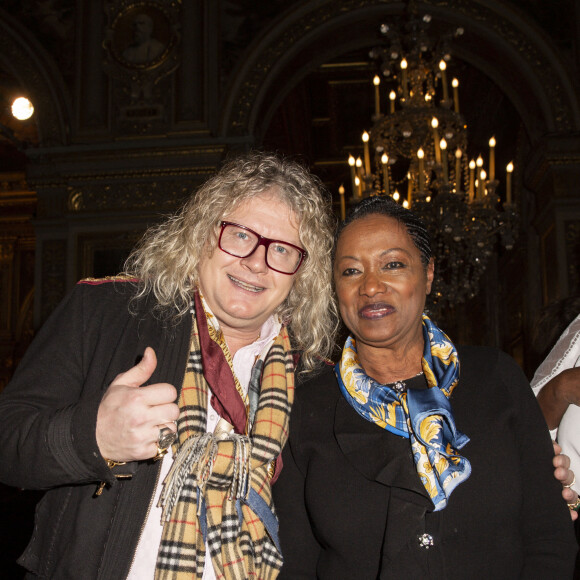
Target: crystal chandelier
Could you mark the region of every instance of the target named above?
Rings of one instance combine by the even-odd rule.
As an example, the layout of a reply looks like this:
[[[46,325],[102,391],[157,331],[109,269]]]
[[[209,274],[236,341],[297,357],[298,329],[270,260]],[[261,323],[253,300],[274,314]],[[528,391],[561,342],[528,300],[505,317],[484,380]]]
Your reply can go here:
[[[370,57],[378,63],[382,77],[376,74],[374,81],[375,112],[371,129],[362,134],[362,157],[349,156],[353,203],[369,195],[389,195],[406,207],[411,207],[426,223],[433,238],[433,251],[436,261],[436,274],[430,299],[431,312],[461,303],[475,296],[488,261],[500,242],[508,250],[513,246],[517,233],[517,217],[512,197],[512,181],[513,163],[508,163],[502,201],[499,194],[495,163],[495,137],[489,138],[489,150],[469,160],[467,126],[459,108],[459,80],[454,78],[448,83],[447,68],[450,61],[449,43],[456,36],[463,34],[462,28],[433,41],[427,34],[431,16],[417,17],[412,2],[403,23],[397,28],[384,24],[379,28],[385,42],[371,50]],[[345,211],[345,188],[341,186],[341,209]],[[382,109],[383,99],[388,105]]]

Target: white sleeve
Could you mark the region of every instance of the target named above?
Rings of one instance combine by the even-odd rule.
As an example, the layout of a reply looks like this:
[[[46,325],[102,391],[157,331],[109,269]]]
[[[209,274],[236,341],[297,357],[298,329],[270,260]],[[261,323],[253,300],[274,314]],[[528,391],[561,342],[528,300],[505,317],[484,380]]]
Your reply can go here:
[[[557,430],[558,434],[558,443],[561,445],[563,453],[567,455],[570,459],[570,467],[575,474],[578,474],[573,488],[576,492],[580,492],[580,407],[574,405],[570,405],[564,415]]]
[[[572,322],[562,334],[546,358],[537,369],[531,382],[531,386],[536,396],[545,384],[555,376],[566,369],[580,366],[580,314]],[[551,435],[554,440],[558,438],[559,443],[562,444],[561,439],[563,435],[559,432],[571,408],[565,414],[560,424],[560,427],[550,431]],[[575,417],[579,416],[580,411],[576,408],[569,414]],[[570,418],[565,422],[569,424]]]

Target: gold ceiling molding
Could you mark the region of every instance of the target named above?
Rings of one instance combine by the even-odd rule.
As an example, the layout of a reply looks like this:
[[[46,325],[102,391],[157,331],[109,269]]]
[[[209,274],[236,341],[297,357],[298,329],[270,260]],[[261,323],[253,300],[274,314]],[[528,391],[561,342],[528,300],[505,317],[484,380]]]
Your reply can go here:
[[[23,202],[30,202],[36,200],[36,195],[27,182],[24,172],[0,172],[0,206],[5,205]]]
[[[88,211],[109,211],[133,209],[174,209],[211,175],[216,171],[215,165],[206,165],[193,168],[166,168],[117,172],[101,172],[97,174],[69,175],[67,179],[67,210],[72,213]]]
[[[117,183],[107,185],[92,183],[82,187],[70,187],[67,206],[68,211],[74,213],[89,211],[112,211],[142,209],[161,210],[171,210],[176,208],[183,200],[189,196],[194,188],[194,182],[189,186],[184,185],[183,179],[171,181],[162,181],[150,180],[145,182]]]
[[[210,145],[174,146],[169,146],[164,143],[162,148],[157,141],[154,146],[149,146],[145,139],[137,147],[125,148],[114,145],[103,150],[99,150],[91,147],[73,146],[51,150],[35,151],[30,151],[30,158],[46,161],[48,166],[53,166],[57,164],[68,165],[77,161],[84,164],[93,162],[108,163],[118,160],[121,155],[123,159],[140,160],[146,164],[158,159],[166,160],[170,159],[172,163],[176,163],[180,159],[186,159],[189,167],[192,158],[205,159],[220,159],[226,152],[226,146],[219,143]],[[49,169],[44,170],[38,169],[39,172],[45,171],[50,173]],[[120,138],[115,143],[124,143]],[[147,171],[140,168],[139,171]]]
[[[0,266],[6,266],[11,264],[14,254],[15,245],[17,240],[16,238],[12,238],[6,239],[0,238]]]

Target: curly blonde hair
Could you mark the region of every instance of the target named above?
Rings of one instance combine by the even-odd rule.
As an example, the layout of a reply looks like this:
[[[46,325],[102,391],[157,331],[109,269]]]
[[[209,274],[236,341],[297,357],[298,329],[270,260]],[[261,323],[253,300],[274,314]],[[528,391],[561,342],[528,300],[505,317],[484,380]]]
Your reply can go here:
[[[156,297],[159,311],[179,317],[188,314],[193,291],[197,288],[199,263],[204,251],[210,254],[216,249],[219,223],[242,203],[269,190],[291,209],[297,219],[300,242],[309,254],[297,273],[290,294],[277,310],[278,315],[287,323],[293,339],[293,345],[302,351],[303,366],[307,370],[312,369],[319,357],[328,358],[334,348],[338,317],[331,284],[331,257],[334,222],[331,216],[328,196],[319,180],[297,162],[272,154],[253,151],[230,160],[192,196],[174,216],[148,230],[125,264],[125,274],[140,279],[140,288],[137,298],[152,294]]]

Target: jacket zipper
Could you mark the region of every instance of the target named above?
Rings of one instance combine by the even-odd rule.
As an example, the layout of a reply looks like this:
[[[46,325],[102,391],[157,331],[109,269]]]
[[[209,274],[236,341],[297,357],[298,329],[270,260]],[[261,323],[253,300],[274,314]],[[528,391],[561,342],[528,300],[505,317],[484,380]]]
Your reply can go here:
[[[127,574],[129,574],[135,562],[136,552],[142,536],[152,508],[159,482],[162,469],[161,468],[161,462],[160,462],[157,473],[153,490],[153,494],[151,496],[147,510],[145,518],[144,518],[139,531],[138,541],[135,545],[130,565]]]

